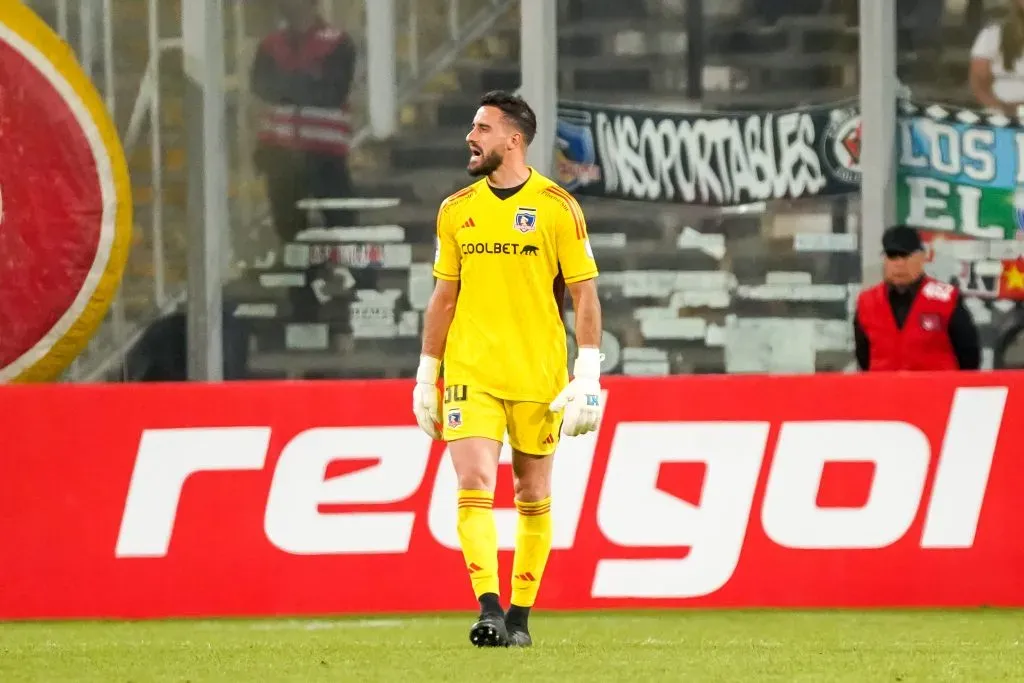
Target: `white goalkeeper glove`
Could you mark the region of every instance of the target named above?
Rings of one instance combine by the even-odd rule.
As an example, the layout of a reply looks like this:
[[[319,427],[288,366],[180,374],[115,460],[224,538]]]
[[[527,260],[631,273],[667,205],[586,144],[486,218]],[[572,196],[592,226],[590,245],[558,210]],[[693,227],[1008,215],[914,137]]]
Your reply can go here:
[[[439,391],[436,385],[439,373],[440,361],[430,356],[421,355],[416,377],[416,383],[413,394],[413,411],[419,426],[424,432],[436,440],[440,438],[441,433],[439,425]]]
[[[588,347],[581,347],[574,365],[573,378],[548,407],[555,412],[565,410],[562,425],[562,433],[568,436],[582,435],[597,429],[602,415],[601,387],[599,382],[600,374],[600,366],[603,356],[598,348]]]

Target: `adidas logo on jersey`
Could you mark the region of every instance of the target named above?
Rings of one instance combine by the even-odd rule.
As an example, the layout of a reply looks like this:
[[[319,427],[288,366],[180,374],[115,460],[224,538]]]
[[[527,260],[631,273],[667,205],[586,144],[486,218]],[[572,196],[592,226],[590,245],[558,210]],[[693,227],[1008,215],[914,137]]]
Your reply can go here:
[[[474,220],[470,217],[462,224],[461,228],[466,228],[475,227],[475,224]]]

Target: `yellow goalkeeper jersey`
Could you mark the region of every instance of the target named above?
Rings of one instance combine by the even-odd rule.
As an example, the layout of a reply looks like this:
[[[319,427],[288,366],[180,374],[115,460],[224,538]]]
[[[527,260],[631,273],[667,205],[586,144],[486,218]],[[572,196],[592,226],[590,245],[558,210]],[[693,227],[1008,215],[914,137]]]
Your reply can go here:
[[[435,278],[460,282],[459,295],[444,354],[444,385],[463,385],[505,400],[547,402],[553,400],[568,380],[566,334],[561,316],[565,285],[597,277],[598,271],[588,237],[586,223],[580,206],[568,192],[532,168],[528,181],[514,194],[502,200],[484,178],[445,199],[437,215],[437,245],[433,270]]]

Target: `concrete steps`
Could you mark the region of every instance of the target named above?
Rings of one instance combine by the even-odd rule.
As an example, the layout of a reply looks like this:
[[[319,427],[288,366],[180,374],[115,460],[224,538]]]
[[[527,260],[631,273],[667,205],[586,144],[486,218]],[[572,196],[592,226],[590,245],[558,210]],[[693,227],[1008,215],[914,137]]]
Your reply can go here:
[[[699,104],[686,102],[688,36],[685,0],[551,0],[560,2],[558,86],[562,97],[582,101],[656,107],[697,107],[707,110],[764,110],[843,99],[857,95],[857,28],[841,10],[824,16],[808,14],[775,20],[745,11],[747,0],[717,0],[705,3],[705,96]],[[401,131],[393,140],[367,143],[353,154],[351,168],[358,195],[399,197],[400,207],[366,214],[363,221],[403,226],[407,240],[428,257],[439,200],[473,180],[463,171],[467,160],[465,136],[482,92],[492,89],[516,89],[520,84],[518,19],[514,11],[487,36],[470,45],[451,68],[440,74],[400,112]],[[729,267],[747,282],[759,282],[768,270],[783,268],[812,272],[817,280],[846,272],[833,257],[794,255],[786,239],[769,240],[763,229],[771,214],[729,215],[693,207],[644,205],[582,199],[590,230],[606,270],[718,269],[706,254],[677,248],[676,237],[688,226],[706,234],[722,234],[730,243]],[[170,284],[185,284],[187,159],[185,153],[184,79],[177,54],[171,53],[162,66],[165,94],[161,104],[164,121],[165,271]],[[141,320],[152,312],[152,232],[149,220],[153,191],[146,136],[130,159],[136,207],[136,239],[122,291],[131,316]],[[942,30],[942,50],[935,56],[901,53],[901,67],[925,69],[932,89],[917,88],[919,96],[955,101],[964,89],[967,52],[973,39],[971,28],[953,21]],[[116,58],[119,76],[117,121],[123,131],[145,62],[145,0],[113,0],[118,7]],[[446,39],[448,28],[445,0],[418,0],[420,55]],[[245,253],[261,254],[276,247],[271,231],[251,226],[224,226],[246,243]],[[246,3],[249,36],[263,35],[273,24],[267,3]],[[358,41],[364,3],[334,3],[342,26],[353,27]],[[623,340],[629,340],[633,303],[612,294],[608,310],[619,312]],[[262,181],[243,186],[233,178],[231,194],[262,205]],[[358,121],[365,118],[366,87],[357,81],[350,101]],[[180,0],[161,0],[161,17],[166,26],[177,26]],[[697,366],[713,372],[719,360],[698,358],[692,348],[687,362],[673,360],[673,367]],[[414,44],[406,33],[397,35],[397,48],[403,64]],[[601,247],[602,239],[611,240],[627,234],[630,249]],[[340,361],[327,359],[323,372],[328,377]],[[820,0],[792,0],[805,9]],[[805,209],[827,213],[827,206]],[[475,10],[482,3],[462,3]]]
[[[857,53],[858,29],[840,7],[830,14],[816,15],[813,1],[802,6],[804,13],[771,22],[745,11],[739,0],[710,3],[705,21],[705,96],[699,106],[706,110],[757,110],[783,108],[844,99],[858,95]],[[575,0],[562,0],[560,8],[558,80],[561,94],[566,99],[641,106],[684,106],[687,82],[685,3],[672,0],[644,0],[628,3]],[[379,160],[385,154],[391,167],[406,169],[411,177],[420,169],[425,177],[455,166],[460,171],[465,162],[464,135],[475,111],[479,94],[489,89],[513,89],[519,86],[519,26],[512,22],[492,35],[482,57],[460,59],[444,80],[445,86],[416,98],[402,113],[407,128],[396,139],[375,148],[377,167],[388,167]],[[923,96],[932,93],[954,100],[963,88],[964,71],[974,30],[953,18],[944,26],[941,41],[945,47],[937,60],[901,52],[901,66],[909,69],[919,64],[927,69],[931,86],[917,89]],[[416,191],[417,197],[429,197],[430,191]]]

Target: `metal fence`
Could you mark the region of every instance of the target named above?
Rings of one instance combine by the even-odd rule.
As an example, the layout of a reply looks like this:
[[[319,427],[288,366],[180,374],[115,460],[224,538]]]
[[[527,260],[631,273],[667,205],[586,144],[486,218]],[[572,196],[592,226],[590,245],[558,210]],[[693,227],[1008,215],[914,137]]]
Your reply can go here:
[[[31,0],[28,4],[73,47],[83,67],[97,85],[115,121],[129,159],[135,210],[135,237],[120,293],[95,338],[65,375],[70,381],[96,377],[99,368],[109,369],[147,324],[182,300],[186,276],[182,230],[185,195],[180,190],[186,165],[179,135],[184,123],[180,89],[181,26],[178,12],[168,2],[119,0]]]
[[[557,5],[559,119],[553,172],[582,199],[599,265],[605,324],[606,372],[634,374],[844,371],[852,366],[851,306],[862,283],[860,231],[860,109],[859,6],[853,0],[561,1]],[[226,1],[224,23],[228,217],[217,276],[222,284],[225,370],[229,378],[409,377],[417,364],[422,316],[430,290],[436,209],[443,197],[467,183],[464,136],[482,91],[521,87],[522,50],[535,44],[514,0],[324,0],[325,23],[348,33],[358,59],[350,93],[350,185],[325,190],[301,173],[300,231],[283,231],[269,196],[282,186],[281,170],[258,165],[261,118],[272,105],[250,89],[258,45],[277,28],[273,3]],[[180,3],[168,0],[32,0],[30,4],[74,46],[113,111],[130,160],[138,236],[119,297],[100,333],[66,376],[69,380],[162,377],[151,358],[159,340],[180,338],[189,268],[201,267],[188,212],[188,180],[201,162],[186,141],[200,114],[189,106]],[[941,104],[950,119],[962,105],[978,109],[967,85],[968,58],[977,32],[1001,5],[970,0],[899,0],[897,65],[905,116],[942,121],[930,105]],[[1017,307],[981,291],[970,306],[985,330],[989,361]],[[962,254],[934,264],[962,277]],[[688,163],[692,187],[671,180]],[[157,318],[166,321],[162,331],[145,332]],[[960,221],[948,233],[965,232]]]

